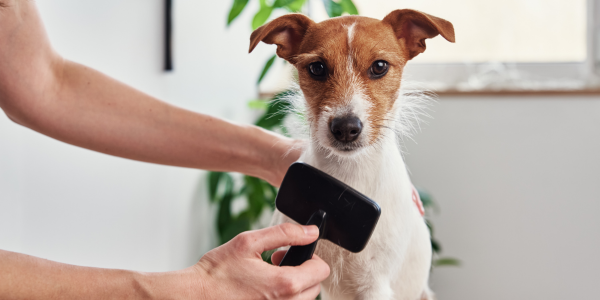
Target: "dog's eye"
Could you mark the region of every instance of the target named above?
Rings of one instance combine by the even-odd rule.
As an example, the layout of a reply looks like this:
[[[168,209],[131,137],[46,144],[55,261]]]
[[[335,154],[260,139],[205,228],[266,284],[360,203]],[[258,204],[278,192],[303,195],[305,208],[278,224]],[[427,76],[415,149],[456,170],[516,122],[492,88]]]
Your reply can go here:
[[[374,78],[379,78],[384,76],[388,71],[389,70],[389,66],[388,62],[382,60],[378,60],[373,63],[370,69],[371,77]]]
[[[309,63],[308,70],[311,76],[312,77],[317,80],[323,80],[325,79],[327,74],[327,70],[324,64],[320,62],[314,62],[310,64]]]

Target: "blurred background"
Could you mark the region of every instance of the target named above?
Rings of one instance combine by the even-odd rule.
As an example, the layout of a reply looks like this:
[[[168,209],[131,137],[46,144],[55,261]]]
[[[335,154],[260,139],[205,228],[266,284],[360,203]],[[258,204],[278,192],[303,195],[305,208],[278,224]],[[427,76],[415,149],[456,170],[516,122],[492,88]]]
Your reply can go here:
[[[458,42],[452,45],[439,37],[428,41],[427,51],[408,64],[405,77],[439,93],[439,100],[413,141],[406,141],[406,159],[414,184],[432,194],[439,209],[430,215],[444,255],[460,259],[460,267],[434,268],[431,284],[439,299],[539,299],[594,298],[600,277],[600,158],[600,99],[596,67],[600,54],[600,10],[596,0],[452,0],[353,0],[361,15],[380,18],[396,8],[414,8],[453,22]],[[165,271],[186,268],[219,243],[215,227],[215,206],[209,203],[205,171],[147,164],[104,155],[58,142],[15,124],[2,114],[0,118],[0,248],[72,264],[146,271]],[[284,89],[293,77],[289,66],[277,59],[258,88],[256,82],[265,63],[273,54],[275,47],[261,44],[250,56],[247,52],[254,15],[261,7],[253,0],[228,28],[227,19],[233,1],[174,0],[173,72],[163,72],[165,3],[161,0],[48,0],[37,2],[52,43],[65,58],[86,64],[160,99],[185,108],[244,123],[253,123],[260,113],[248,107],[249,100]],[[319,22],[329,16],[321,0],[310,0],[303,11]]]

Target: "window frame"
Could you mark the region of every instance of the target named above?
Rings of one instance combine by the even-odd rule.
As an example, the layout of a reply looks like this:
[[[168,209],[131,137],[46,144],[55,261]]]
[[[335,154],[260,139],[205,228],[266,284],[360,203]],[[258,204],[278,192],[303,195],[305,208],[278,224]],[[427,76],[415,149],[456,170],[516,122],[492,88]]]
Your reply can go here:
[[[587,20],[586,25],[586,60],[581,62],[530,63],[526,62],[493,62],[471,63],[408,63],[404,72],[406,80],[419,82],[423,88],[442,94],[470,94],[519,93],[546,93],[551,92],[600,93],[600,0],[587,0],[586,9]]]

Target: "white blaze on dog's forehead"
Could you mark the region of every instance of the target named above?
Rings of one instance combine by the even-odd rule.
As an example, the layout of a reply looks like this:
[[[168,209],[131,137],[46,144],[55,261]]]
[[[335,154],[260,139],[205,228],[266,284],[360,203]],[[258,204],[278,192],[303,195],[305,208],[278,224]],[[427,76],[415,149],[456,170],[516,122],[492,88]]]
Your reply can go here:
[[[367,111],[374,105],[369,101],[367,101],[366,97],[362,89],[359,78],[353,69],[353,54],[352,43],[354,38],[355,32],[355,27],[356,23],[352,23],[351,25],[347,27],[348,33],[348,47],[347,70],[351,75],[351,84],[352,88],[350,97],[348,97],[347,107],[347,111],[355,115],[364,123],[367,116]]]
[[[348,32],[347,47],[348,45],[348,55],[347,62],[348,72],[352,72],[352,67],[353,63],[352,58],[352,43],[354,35],[354,30],[356,23],[354,23],[349,26],[346,27]]]
[[[347,26],[348,36],[348,43],[349,51],[351,48],[351,44],[353,40],[354,32],[354,28],[356,24],[357,23],[354,23],[349,26]]]

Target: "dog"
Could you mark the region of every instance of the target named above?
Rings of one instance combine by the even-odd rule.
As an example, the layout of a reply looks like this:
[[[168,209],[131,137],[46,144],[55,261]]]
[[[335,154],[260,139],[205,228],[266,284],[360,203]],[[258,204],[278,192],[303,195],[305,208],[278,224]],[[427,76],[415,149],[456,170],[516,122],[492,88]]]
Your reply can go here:
[[[322,299],[329,300],[355,299],[362,300],[378,300],[399,299],[406,300],[433,299],[428,284],[432,253],[429,232],[406,169],[399,144],[401,137],[395,134],[404,132],[411,105],[403,96],[401,89],[403,69],[408,61],[426,50],[425,40],[440,35],[450,42],[455,41],[453,25],[446,20],[410,9],[394,10],[381,20],[358,16],[343,16],[316,23],[303,14],[290,14],[279,17],[255,30],[250,37],[250,52],[261,42],[277,45],[277,55],[295,66],[298,72],[298,82],[304,103],[309,136],[309,142],[300,159],[349,185],[379,203],[382,213],[377,226],[366,248],[361,253],[352,253],[325,240],[320,242],[315,253],[330,265],[332,273],[322,284]],[[294,222],[278,212],[275,212],[273,223]]]

